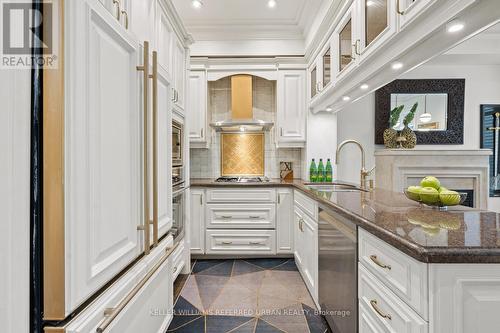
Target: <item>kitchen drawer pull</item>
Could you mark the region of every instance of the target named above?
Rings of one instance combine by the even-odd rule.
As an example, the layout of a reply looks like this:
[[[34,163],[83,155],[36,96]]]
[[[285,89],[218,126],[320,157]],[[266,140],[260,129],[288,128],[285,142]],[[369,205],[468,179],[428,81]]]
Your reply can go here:
[[[392,266],[381,263],[376,255],[371,255],[370,258],[372,262],[373,262],[380,267],[384,269],[392,270],[391,269],[391,267]]]
[[[249,242],[250,245],[262,245],[262,243],[260,242]]]
[[[232,219],[232,216],[221,216],[221,218],[226,219]]]
[[[230,245],[234,243],[231,241],[223,241],[222,244],[225,245]]]
[[[258,216],[251,216],[248,218],[253,219],[259,219],[262,217]]]
[[[371,300],[370,303],[372,307],[377,313],[380,317],[387,319],[392,320],[392,318],[390,314],[385,314],[378,308],[377,301],[375,300]]]

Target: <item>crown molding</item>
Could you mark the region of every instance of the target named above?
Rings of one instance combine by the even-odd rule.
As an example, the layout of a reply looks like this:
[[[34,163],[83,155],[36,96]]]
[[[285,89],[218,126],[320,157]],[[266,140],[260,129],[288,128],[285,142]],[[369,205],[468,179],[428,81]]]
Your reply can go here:
[[[187,47],[195,42],[191,34],[187,30],[184,24],[171,0],[160,0],[160,4],[163,8],[166,14],[169,19],[173,24],[173,30],[177,35],[184,43],[186,48]]]

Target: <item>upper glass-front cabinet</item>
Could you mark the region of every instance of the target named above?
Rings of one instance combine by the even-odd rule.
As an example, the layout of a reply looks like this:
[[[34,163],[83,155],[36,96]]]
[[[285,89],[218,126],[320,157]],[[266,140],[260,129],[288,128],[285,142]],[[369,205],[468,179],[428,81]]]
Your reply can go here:
[[[318,83],[317,66],[315,65],[310,71],[310,96],[311,98],[315,97],[318,92]]]
[[[355,65],[356,56],[355,52],[356,48],[356,35],[357,29],[356,24],[356,8],[354,4],[349,7],[337,26],[334,31],[331,45],[332,47],[332,74],[336,81],[337,81],[347,74]]]
[[[355,52],[359,55],[361,60],[374,49],[380,46],[396,33],[397,29],[397,0],[357,0],[357,10],[359,14],[359,18],[358,22],[359,26],[359,35],[355,42]]]

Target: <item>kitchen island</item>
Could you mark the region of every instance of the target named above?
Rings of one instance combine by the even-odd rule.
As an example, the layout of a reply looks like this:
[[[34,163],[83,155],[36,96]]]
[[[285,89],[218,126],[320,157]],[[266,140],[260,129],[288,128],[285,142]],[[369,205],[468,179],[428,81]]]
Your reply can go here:
[[[325,243],[318,234],[327,212],[336,221],[346,220],[357,226],[356,264],[357,269],[358,327],[360,332],[430,332],[434,333],[479,332],[495,332],[500,326],[500,234],[500,219],[497,213],[463,207],[454,207],[445,212],[424,208],[409,200],[402,194],[380,189],[370,191],[347,191],[331,192],[312,189],[303,180],[285,181],[271,179],[269,182],[245,184],[219,184],[210,179],[191,179],[191,189],[197,193],[228,190],[237,191],[230,194],[234,197],[235,193],[259,193],[253,191],[274,190],[278,198],[271,202],[277,202],[275,232],[278,245],[282,233],[289,239],[293,239],[292,251],[306,284],[318,305],[323,308],[317,280],[321,270],[318,264],[319,252],[327,245],[335,249],[335,235]],[[292,193],[292,201],[281,207],[288,197],[279,197],[280,191]],[[292,225],[291,229],[282,229],[287,225]],[[279,250],[270,253],[279,254]]]

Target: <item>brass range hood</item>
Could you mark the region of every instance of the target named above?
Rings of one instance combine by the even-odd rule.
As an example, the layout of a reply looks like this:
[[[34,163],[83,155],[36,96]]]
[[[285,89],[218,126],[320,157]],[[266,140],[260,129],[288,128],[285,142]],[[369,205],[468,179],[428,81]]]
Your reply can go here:
[[[253,100],[252,77],[251,75],[235,75],[231,77],[231,119],[215,122],[210,124],[217,132],[260,132],[270,130],[274,125],[274,123],[253,118]]]

